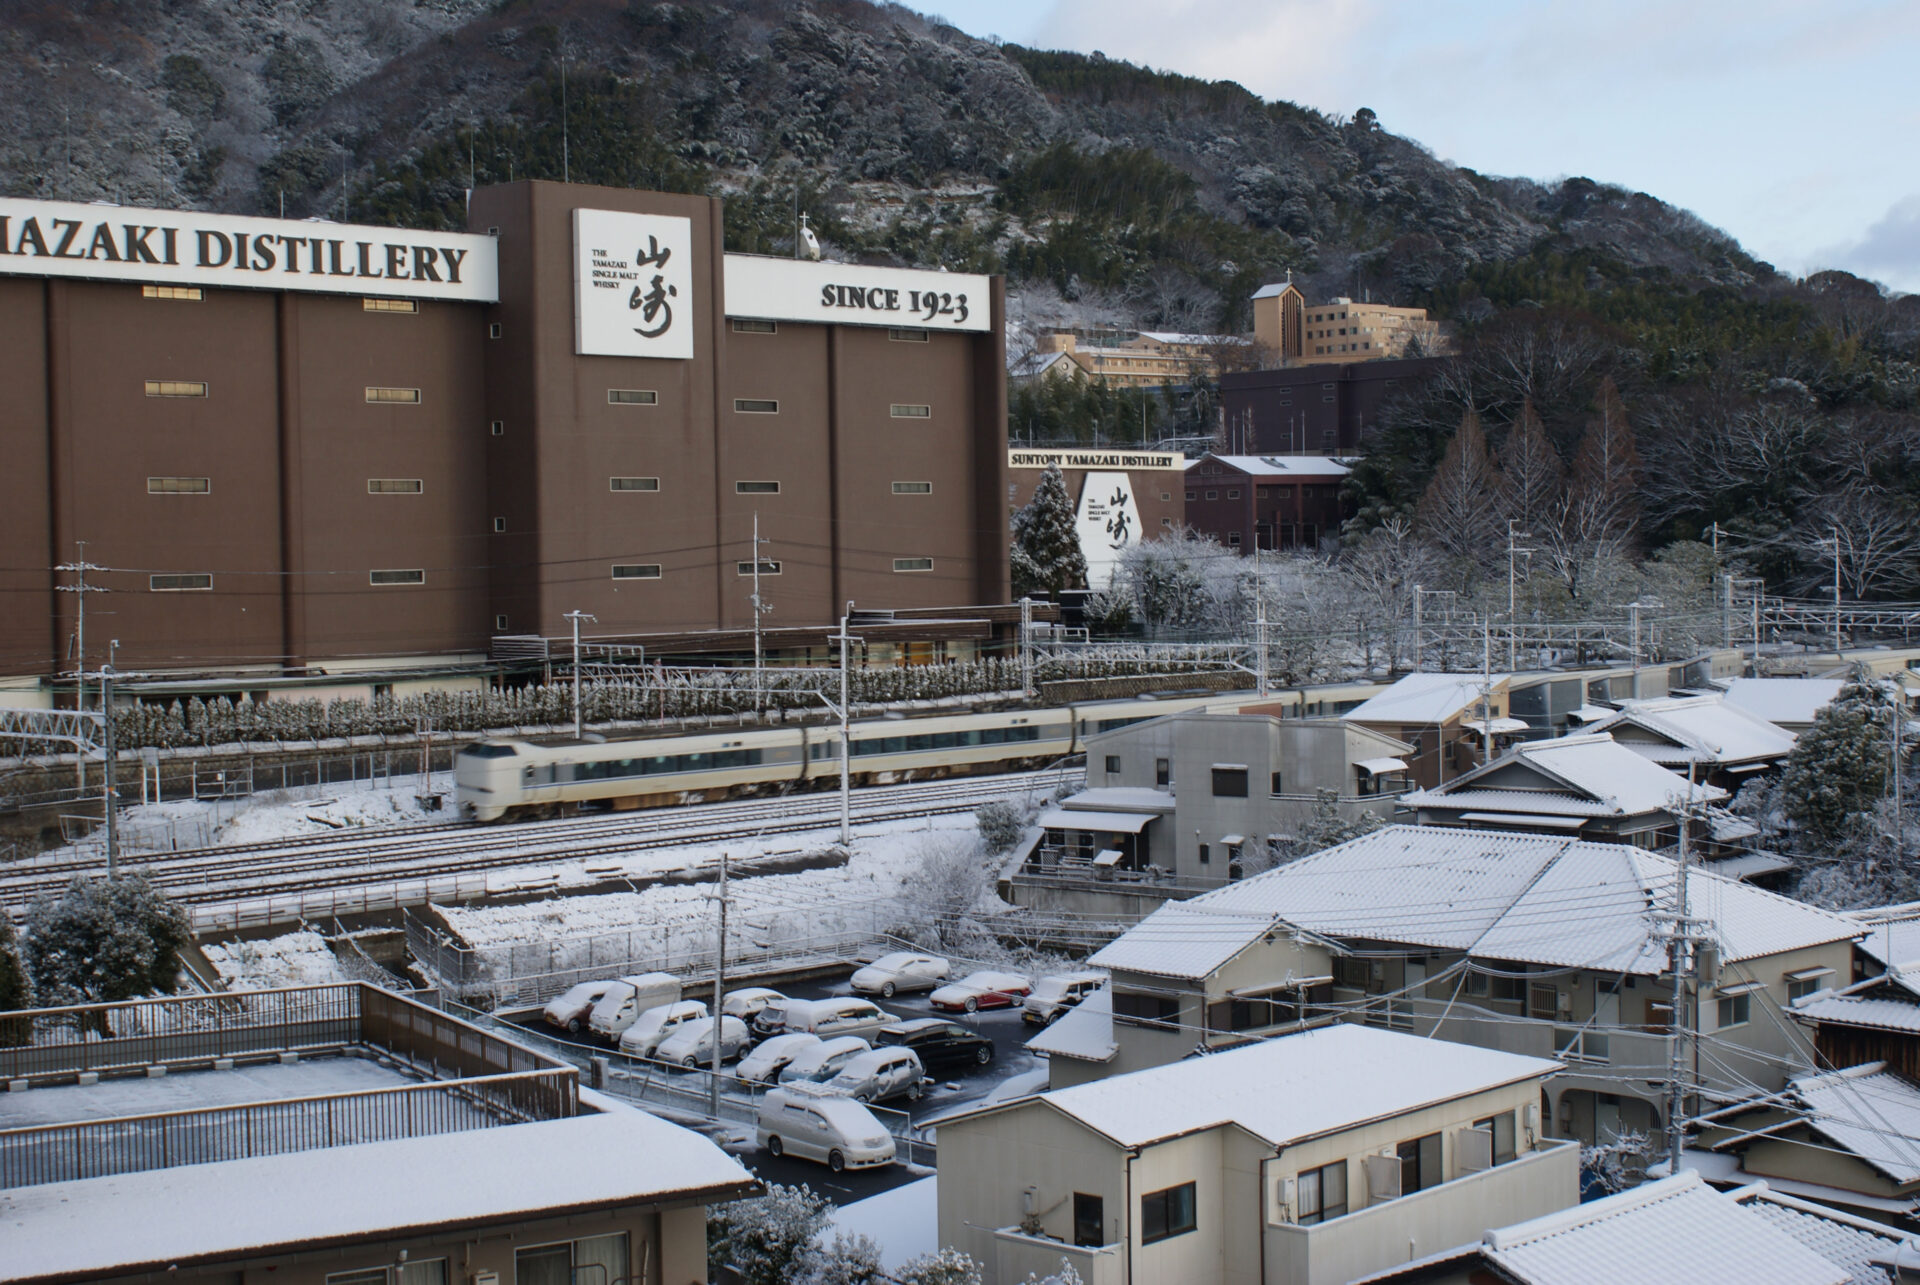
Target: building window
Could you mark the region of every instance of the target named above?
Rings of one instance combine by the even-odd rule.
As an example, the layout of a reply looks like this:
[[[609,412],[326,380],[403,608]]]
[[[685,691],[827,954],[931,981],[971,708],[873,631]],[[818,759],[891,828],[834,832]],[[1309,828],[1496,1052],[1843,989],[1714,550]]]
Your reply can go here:
[[[1172,498],[1171,492],[1162,491],[1159,496],[1161,502],[1171,502]]]
[[[1173,526],[1173,521],[1171,517],[1162,517],[1159,519],[1161,527],[1171,529]]]
[[[1745,1025],[1750,1021],[1750,996],[1745,993],[1736,995],[1722,996],[1717,1000],[1717,1028],[1722,1029]]]
[[[489,323],[488,330],[488,338],[492,340],[502,339],[503,331],[502,323],[498,322]]]
[[[1241,533],[1236,531],[1228,533],[1228,546],[1238,548],[1242,543],[1242,537]]]
[[[1073,1220],[1074,1244],[1079,1247],[1099,1247],[1105,1243],[1105,1225],[1102,1196],[1076,1192],[1073,1196]]]
[[[369,386],[365,390],[365,399],[367,403],[382,404],[419,404],[421,400],[421,391],[416,388],[382,387]]]
[[[931,405],[919,404],[890,404],[890,418],[902,418],[925,419],[931,416]]]
[[[736,398],[733,403],[736,413],[769,414],[778,414],[778,401],[770,399],[758,399]]]
[[[735,488],[737,494],[776,494],[780,492],[781,486],[780,482],[776,480],[743,481],[736,481]]]
[[[151,477],[147,477],[147,490],[149,494],[210,494],[210,479],[205,477]]]
[[[1347,1161],[1342,1160],[1298,1174],[1296,1184],[1296,1198],[1295,1221],[1301,1224],[1316,1224],[1343,1216],[1348,1212],[1347,1189]]]
[[[932,558],[926,557],[917,558],[897,558],[893,560],[893,570],[898,573],[903,572],[929,572],[933,570],[934,563]]]
[[[1110,775],[1118,775],[1122,770],[1122,757],[1117,755],[1106,755],[1105,760],[1105,771]]]
[[[589,1283],[630,1281],[634,1279],[629,1270],[628,1240],[624,1232],[555,1244],[519,1249],[515,1253],[515,1285],[585,1285]]]
[[[1197,492],[1190,490],[1185,492],[1185,500],[1188,502],[1194,502],[1197,498]]]
[[[1514,1115],[1511,1111],[1474,1122],[1474,1128],[1488,1130],[1491,1135],[1491,1162],[1496,1165],[1512,1161],[1516,1156]]]
[[[1155,758],[1155,782],[1157,787],[1164,788],[1170,784],[1170,760],[1166,758]]]
[[[1785,974],[1787,996],[1790,1003],[1800,1000],[1832,984],[1827,979],[1832,976],[1833,970],[1826,967],[1815,967]]]
[[[369,571],[370,584],[377,586],[393,586],[422,585],[425,581],[425,574],[423,569],[388,569]]]
[[[1144,1195],[1141,1199],[1141,1228],[1143,1244],[1152,1243],[1196,1230],[1195,1183],[1187,1183]]]
[[[1114,1018],[1130,1020],[1135,1024],[1177,1024],[1180,1016],[1180,1002],[1177,996],[1151,992],[1115,989],[1111,1001]]]
[[[755,319],[732,319],[730,325],[734,333],[772,334],[777,332],[777,322],[771,320]]]
[[[930,482],[896,481],[891,484],[892,493],[898,495],[922,495],[931,493],[932,487]]]
[[[1248,769],[1243,765],[1223,765],[1215,764],[1212,769],[1212,792],[1215,797],[1248,797]]]
[[[145,396],[150,397],[181,398],[204,398],[208,396],[208,385],[204,382],[169,380],[148,380],[144,382]]]
[[[204,291],[199,287],[193,287],[158,285],[143,285],[142,292],[144,298],[183,301],[202,301]]]
[[[502,516],[493,518],[493,529],[494,533],[505,533],[507,529],[507,519]]]
[[[150,592],[210,591],[213,586],[213,576],[209,573],[187,573],[185,574],[160,574],[150,575]]]
[[[929,332],[923,329],[899,328],[889,328],[887,334],[889,340],[896,342],[911,342],[924,343],[929,341]]]
[[[1443,1181],[1441,1134],[1435,1133],[1399,1144],[1397,1150],[1401,1171],[1401,1196],[1440,1185]]]
[[[610,389],[606,390],[608,403],[612,405],[657,405],[657,392],[653,390],[625,389]]]
[[[1232,500],[1237,500],[1241,498],[1241,493],[1239,489],[1229,489],[1227,492],[1227,499]]]
[[[1283,794],[1283,773],[1279,771],[1273,771],[1270,777],[1270,795],[1277,796]]]
[[[490,422],[490,434],[497,437],[504,435],[504,422],[500,420],[494,420]]]
[[[367,479],[367,489],[369,494],[421,494],[423,490],[423,481],[419,479]]]
[[[609,491],[620,492],[656,492],[660,489],[658,477],[609,477]]]
[[[328,1274],[325,1278],[326,1285],[448,1285],[448,1259],[442,1258],[427,1261],[403,1263],[390,1267],[371,1268],[360,1271]]]
[[[509,617],[504,614],[497,614],[494,619],[494,626],[496,631],[503,632],[509,628]]]
[[[616,580],[641,579],[661,579],[661,568],[659,564],[614,564],[611,569],[611,577]]]
[[[1208,490],[1205,495],[1205,498],[1209,501],[1213,501],[1218,499],[1218,490]]]
[[[418,312],[418,304],[415,300],[403,299],[364,297],[362,301],[363,311],[373,313],[396,313],[413,314]]]
[[[778,560],[762,559],[759,562],[759,574],[763,576],[781,575],[781,564]],[[755,563],[750,560],[737,562],[737,574],[744,577],[753,575],[755,571]]]
[[[1210,844],[1204,843],[1199,843],[1197,849],[1197,857],[1199,865],[1206,865],[1210,864]]]

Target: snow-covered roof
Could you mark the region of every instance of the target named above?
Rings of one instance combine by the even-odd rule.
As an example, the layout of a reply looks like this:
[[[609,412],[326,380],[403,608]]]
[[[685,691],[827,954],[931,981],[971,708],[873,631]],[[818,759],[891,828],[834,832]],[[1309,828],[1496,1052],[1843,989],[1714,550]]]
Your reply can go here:
[[[1067,810],[1171,812],[1177,804],[1172,792],[1142,787],[1096,787],[1081,791],[1061,801],[1060,807]]]
[[[1080,1003],[1067,1011],[1026,1044],[1027,1049],[1034,1053],[1102,1063],[1111,1059],[1118,1047],[1113,1035],[1111,987],[1101,987]]]
[[[1729,683],[1724,699],[1729,704],[1778,725],[1811,724],[1820,710],[1833,701],[1845,682],[1838,679],[1757,678],[1736,678]]]
[[[1587,801],[1600,810],[1583,815],[1626,817],[1667,810],[1689,795],[1700,802],[1719,802],[1729,797],[1725,789],[1695,784],[1599,732],[1518,744],[1501,757],[1437,787],[1403,797],[1402,806],[1464,807],[1485,811],[1558,812],[1546,800],[1570,796]],[[1516,763],[1531,769],[1544,779],[1540,793],[1505,781],[1497,786],[1475,785],[1495,776],[1510,776]]]
[[[1316,455],[1242,455],[1211,453],[1191,462],[1187,465],[1189,472],[1206,459],[1216,460],[1247,473],[1262,476],[1290,475],[1305,478],[1334,478],[1347,476],[1351,469],[1339,458]]]
[[[1264,284],[1250,296],[1251,300],[1278,296],[1290,289],[1298,289],[1289,281]]]
[[[1506,717],[1496,717],[1488,720],[1476,719],[1463,721],[1462,727],[1477,734],[1485,735],[1490,734],[1496,735],[1522,733],[1531,730],[1530,725],[1521,719]]]
[[[1112,812],[1076,808],[1049,810],[1040,814],[1034,823],[1046,829],[1063,830],[1080,830],[1099,833],[1139,833],[1155,820],[1155,814],[1147,812]]]
[[[1900,1000],[1820,992],[1793,1005],[1789,1012],[1802,1020],[1907,1032],[1920,1034],[1920,1005]]]
[[[1812,1128],[1833,1143],[1854,1154],[1892,1180],[1902,1184],[1920,1181],[1920,1086],[1886,1070],[1884,1063],[1878,1062],[1790,1080],[1785,1094],[1798,1103]]]
[[[1864,909],[1848,912],[1849,916],[1864,924],[1870,931],[1858,944],[1859,950],[1889,970],[1902,970],[1911,965],[1920,972],[1920,905],[1908,904],[1897,906]]]
[[[1249,344],[1249,340],[1242,336],[1225,334],[1139,331],[1138,335],[1142,338],[1169,345],[1197,345],[1204,346]]]
[[[1190,980],[1204,978],[1269,932],[1295,928],[1326,937],[1373,940],[1462,951],[1474,957],[1659,975],[1667,958],[1654,916],[1672,905],[1677,865],[1672,859],[1628,845],[1585,842],[1565,836],[1393,825],[1192,899],[1164,905],[1091,958],[1093,966]],[[1849,918],[1693,867],[1687,884],[1694,914],[1706,916],[1728,963],[1856,937],[1863,927]]]
[[[1504,1273],[1525,1285],[1610,1285],[1620,1281],[1653,1279],[1750,1285],[1847,1285],[1852,1274],[1701,1180],[1696,1173],[1686,1172],[1540,1218],[1486,1233],[1479,1253]]]
[[[1628,724],[1660,738],[1661,742],[1623,741],[1629,748],[1661,764],[1681,766],[1692,763],[1725,765],[1776,760],[1790,753],[1797,737],[1745,708],[1718,696],[1687,697],[1627,702],[1621,710],[1586,730],[1600,732]]]
[[[0,1204],[5,1233],[4,1275],[8,1278],[117,1276],[206,1260],[260,1255],[291,1244],[358,1238],[399,1239],[461,1224],[538,1218],[628,1204],[701,1201],[746,1189],[753,1176],[704,1136],[642,1112],[614,1105],[603,1113],[417,1138],[354,1145],[10,1189]]]
[[[1343,1023],[1040,1094],[1038,1099],[1124,1146],[1134,1147],[1224,1124],[1235,1124],[1276,1147],[1334,1133],[1364,1122],[1397,1115],[1516,1082],[1551,1075],[1561,1068],[1554,1061]]]
[[[1344,714],[1344,719],[1351,722],[1420,725],[1443,723],[1478,704],[1482,698],[1483,681],[1480,677],[1454,674],[1415,673],[1404,676],[1386,689]],[[1510,679],[1508,674],[1495,674],[1490,681],[1493,690],[1498,691]]]
[[[1036,352],[1013,358],[1009,362],[1009,374],[1017,378],[1025,378],[1045,373],[1058,363],[1064,361],[1072,365],[1069,354],[1062,351]]]
[[[1760,1182],[1726,1193],[1734,1200],[1779,1231],[1785,1233],[1821,1257],[1850,1273],[1851,1285],[1891,1285],[1893,1278],[1873,1260],[1882,1259],[1907,1240],[1909,1234],[1890,1225],[1842,1212],[1828,1205],[1800,1199],[1776,1190],[1767,1182]]]

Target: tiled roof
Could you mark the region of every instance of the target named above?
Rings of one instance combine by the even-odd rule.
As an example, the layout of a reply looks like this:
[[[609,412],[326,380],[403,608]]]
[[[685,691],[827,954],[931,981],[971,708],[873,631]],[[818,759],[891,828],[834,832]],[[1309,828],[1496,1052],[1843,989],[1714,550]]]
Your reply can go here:
[[[1920,1033],[1920,1004],[1891,999],[1879,999],[1822,992],[1798,1002],[1789,1010],[1791,1014],[1807,1021]]]
[[[1884,1069],[1884,1063],[1872,1063],[1820,1075],[1791,1079],[1786,1093],[1801,1104],[1812,1127],[1833,1143],[1854,1154],[1897,1183],[1920,1182],[1920,1086]]]
[[[1824,1259],[1850,1273],[1850,1285],[1891,1285],[1893,1278],[1885,1268],[1875,1265],[1871,1259],[1887,1255],[1906,1239],[1906,1233],[1885,1224],[1846,1214],[1824,1205],[1798,1199],[1769,1189],[1767,1183],[1759,1183],[1728,1193],[1730,1197],[1777,1230],[1782,1231]]]
[[[1779,759],[1790,753],[1797,738],[1792,734],[1747,709],[1714,695],[1629,702],[1617,713],[1586,730],[1599,732],[1630,724],[1665,739],[1666,744],[1622,740],[1622,744],[1658,763],[1683,764],[1693,762],[1727,765]]]
[[[1704,1285],[1847,1285],[1852,1273],[1814,1252],[1792,1236],[1701,1181],[1695,1173],[1684,1173],[1538,1219],[1487,1233],[1482,1251],[1486,1259],[1525,1285],[1615,1285],[1622,1281],[1668,1281]]]
[[[1476,957],[1657,975],[1667,965],[1653,915],[1671,906],[1677,865],[1674,860],[1627,845],[1591,843],[1561,836],[1404,826],[1391,826],[1190,900],[1165,905],[1094,956],[1095,966],[1187,979],[1204,978],[1269,931],[1296,928],[1332,938],[1375,940],[1466,952]],[[1843,916],[1695,868],[1688,878],[1693,913],[1709,918],[1727,963],[1854,937],[1862,928]]]
[[[1725,697],[1727,703],[1775,724],[1810,724],[1818,713],[1837,696],[1844,682],[1839,679],[1737,678],[1729,683]]]
[[[1111,987],[1102,987],[1062,1015],[1026,1044],[1028,1050],[1035,1053],[1095,1062],[1107,1062],[1118,1050],[1113,1035]]]
[[[1400,806],[1411,808],[1422,807],[1563,816],[1608,817],[1622,815],[1618,805],[1611,801],[1604,802],[1561,791],[1545,790],[1450,788],[1443,786],[1435,789],[1410,791],[1399,798]]]

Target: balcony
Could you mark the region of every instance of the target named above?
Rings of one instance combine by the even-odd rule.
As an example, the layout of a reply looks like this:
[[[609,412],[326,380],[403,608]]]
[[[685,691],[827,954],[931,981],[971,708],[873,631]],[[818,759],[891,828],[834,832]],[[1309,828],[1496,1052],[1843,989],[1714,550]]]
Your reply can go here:
[[[1071,1266],[1085,1285],[1122,1285],[1125,1275],[1122,1246],[1118,1243],[1096,1247],[1077,1246],[1043,1236],[1024,1233],[1014,1226],[995,1230],[996,1281],[1009,1282],[1042,1279],[1058,1274],[1063,1262]]]
[[[1563,1062],[1567,1069],[1555,1079],[1558,1085],[1612,1093],[1642,1093],[1631,1081],[1657,1081],[1667,1076],[1674,1036],[1629,1026],[1588,1024],[1496,1013],[1475,1005],[1424,998],[1395,998],[1392,1010],[1398,1026],[1414,1034]]]

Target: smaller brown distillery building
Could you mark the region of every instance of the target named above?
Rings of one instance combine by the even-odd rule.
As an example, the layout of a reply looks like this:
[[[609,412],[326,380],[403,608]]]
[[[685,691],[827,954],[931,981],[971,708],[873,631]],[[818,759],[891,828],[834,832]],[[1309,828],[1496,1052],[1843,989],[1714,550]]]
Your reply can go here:
[[[1342,516],[1340,491],[1350,470],[1340,461],[1321,456],[1302,455],[1272,456],[1208,454],[1190,464],[1184,473],[1186,524],[1198,534],[1210,536],[1236,552],[1313,549],[1338,534]]]
[[[123,669],[292,673],[481,660],[499,635],[562,637],[572,610],[594,614],[591,635],[650,642],[649,652],[732,646],[752,624],[753,525],[775,644],[813,642],[849,601],[927,622],[902,629],[934,641],[975,637],[1007,604],[1003,286],[999,278],[724,254],[719,200],[532,181],[473,192],[467,234],[0,199],[0,436],[10,465],[0,476],[0,675],[51,677],[75,668],[84,596],[87,661],[97,666],[112,638]]]

